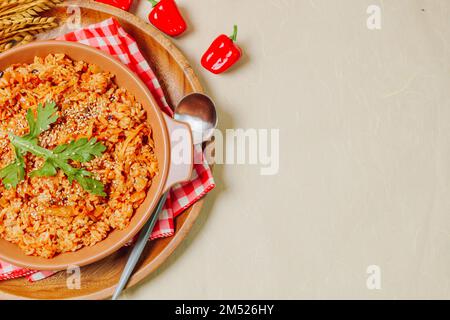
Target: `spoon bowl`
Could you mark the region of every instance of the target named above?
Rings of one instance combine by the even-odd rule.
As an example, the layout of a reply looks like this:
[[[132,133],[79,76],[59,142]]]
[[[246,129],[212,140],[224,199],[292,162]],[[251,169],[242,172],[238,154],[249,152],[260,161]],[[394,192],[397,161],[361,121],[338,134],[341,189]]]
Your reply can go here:
[[[193,137],[194,145],[200,144],[211,139],[218,122],[218,119],[215,104],[208,96],[200,93],[192,93],[183,98],[175,109],[175,114],[174,118],[179,121],[189,124],[191,128]]]

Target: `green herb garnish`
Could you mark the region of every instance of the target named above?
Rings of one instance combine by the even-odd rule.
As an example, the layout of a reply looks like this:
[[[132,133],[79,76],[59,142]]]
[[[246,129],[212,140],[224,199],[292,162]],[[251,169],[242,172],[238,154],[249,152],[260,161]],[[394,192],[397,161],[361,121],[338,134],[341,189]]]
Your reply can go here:
[[[23,157],[21,153],[15,148],[16,158],[12,163],[5,167],[0,170],[0,179],[2,179],[4,186],[8,189],[15,187],[24,179],[25,175],[25,165]]]
[[[37,117],[35,118],[32,111],[29,109],[26,117],[30,130],[29,134],[22,137],[17,136],[13,134],[9,134],[9,138],[15,149],[16,159],[8,166],[0,170],[0,176],[6,188],[16,187],[25,178],[25,165],[23,157],[27,152],[29,152],[46,160],[41,168],[30,173],[30,176],[47,177],[56,175],[58,169],[62,170],[68,178],[70,182],[77,181],[83,189],[95,195],[106,196],[104,189],[104,185],[99,181],[92,178],[92,173],[84,169],[74,167],[69,164],[69,160],[84,163],[102,155],[106,148],[94,138],[89,140],[84,138],[62,145],[58,146],[53,150],[49,150],[39,146],[37,140],[39,134],[49,129],[51,124],[55,122],[58,118],[56,106],[55,102],[47,102],[44,108],[40,103],[37,110]]]
[[[25,135],[24,138],[28,140],[34,140],[37,144],[37,139],[39,135],[50,128],[50,125],[57,121],[58,117],[57,110],[55,102],[47,102],[44,107],[40,102],[38,105],[37,111],[37,115],[36,120],[32,110],[28,109],[26,117],[30,130],[29,134]]]
[[[35,119],[32,109],[28,109],[26,117],[29,126],[30,132],[26,135],[23,138],[32,143],[37,144],[37,139],[40,134],[46,130],[48,130],[51,124],[55,122],[58,118],[56,106],[55,102],[47,102],[45,105],[39,104],[37,110],[37,118]],[[26,153],[19,148],[15,147],[16,158],[11,164],[0,170],[0,177],[5,187],[8,189],[15,187],[25,178],[25,165],[23,157]]]

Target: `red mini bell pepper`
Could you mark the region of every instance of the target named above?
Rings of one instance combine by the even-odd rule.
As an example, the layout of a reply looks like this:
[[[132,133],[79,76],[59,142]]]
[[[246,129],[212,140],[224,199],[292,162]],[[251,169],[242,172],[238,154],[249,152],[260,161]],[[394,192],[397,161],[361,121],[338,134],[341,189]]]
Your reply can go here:
[[[219,74],[225,72],[240,59],[242,55],[242,51],[240,47],[235,43],[237,39],[237,27],[235,24],[233,35],[230,37],[223,34],[216,38],[212,44],[202,57],[201,62],[204,68],[215,74]]]
[[[150,13],[148,18],[151,23],[160,30],[170,36],[175,37],[180,35],[187,29],[187,25],[180,12],[174,0],[163,0],[159,1],[153,0],[149,0],[153,7],[152,11]]]
[[[111,5],[126,11],[128,11],[132,3],[132,0],[97,0],[95,1]]]

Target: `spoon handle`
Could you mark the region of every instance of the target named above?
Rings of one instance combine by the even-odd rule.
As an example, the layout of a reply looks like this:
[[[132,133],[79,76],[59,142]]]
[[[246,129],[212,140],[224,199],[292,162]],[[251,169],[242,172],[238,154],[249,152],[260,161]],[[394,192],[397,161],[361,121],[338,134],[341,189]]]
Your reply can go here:
[[[144,225],[134,246],[131,252],[113,296],[111,300],[117,300],[117,299],[125,287],[129,280],[135,268],[153,230],[158,219],[160,213],[166,201],[168,195],[167,191],[161,198],[151,217],[148,222]]]

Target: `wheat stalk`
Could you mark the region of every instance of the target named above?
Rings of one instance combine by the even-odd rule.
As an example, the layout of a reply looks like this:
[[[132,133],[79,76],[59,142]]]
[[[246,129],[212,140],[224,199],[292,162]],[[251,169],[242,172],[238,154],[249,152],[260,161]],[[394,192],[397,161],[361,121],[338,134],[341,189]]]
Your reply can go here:
[[[34,0],[32,1],[27,3],[23,3],[19,5],[11,7],[5,10],[2,10],[0,13],[1,16],[9,15],[11,14],[20,12],[28,9],[40,4],[43,0]]]
[[[23,38],[23,36],[19,34],[17,35],[16,35],[6,38],[0,40],[0,45],[3,45],[8,43],[9,42],[14,42],[21,41]]]
[[[0,1],[0,12],[3,12],[12,8],[29,3],[37,0],[2,0],[4,1]]]
[[[14,20],[4,19],[0,20],[0,30],[4,30],[5,28],[9,28],[13,26],[17,26],[24,27],[28,25],[38,25],[43,24],[52,23],[56,21],[56,17],[34,17],[30,18],[25,18]]]
[[[26,18],[31,18],[39,15],[39,14],[49,10],[56,6],[58,4],[62,2],[62,0],[34,0],[34,1],[3,11],[0,12],[0,19],[7,19],[16,20]]]
[[[31,35],[27,35],[25,36],[24,36],[20,42],[16,43],[17,46],[20,45],[26,44],[31,42],[34,38],[35,37]]]
[[[7,44],[0,45],[0,53],[1,53],[13,47],[15,45],[12,43],[5,43]]]
[[[0,25],[0,35],[9,33],[13,31],[25,28],[25,27],[29,24],[24,21],[20,21],[22,22],[15,23],[8,25],[3,25],[5,26]]]
[[[28,27],[19,29],[11,30],[15,27],[0,31],[0,37],[7,37],[20,33],[24,32],[28,32],[33,35],[40,33],[45,30],[54,28],[59,25],[56,23],[51,23],[49,24],[45,24],[33,26]]]
[[[37,0],[3,0],[1,1],[0,2],[0,9],[2,9],[9,6],[15,6],[24,4],[35,1]]]
[[[4,21],[12,21],[14,24],[15,22],[15,21],[28,18],[33,18],[34,16],[26,12],[21,12],[19,13],[15,13],[7,16],[1,17],[0,18],[0,23]]]
[[[34,39],[34,36],[29,34],[22,34],[24,35],[20,35],[16,36],[9,41],[0,45],[0,53],[5,51],[13,47],[29,43],[30,42]]]
[[[57,27],[58,25],[55,17],[39,17],[40,14],[52,8],[64,0],[0,0],[0,53],[15,46],[25,44],[31,42],[36,34]]]
[[[10,42],[12,42],[16,43],[22,41],[23,38],[30,35],[30,34],[27,33],[26,32],[18,34],[17,34],[0,40],[0,45],[2,45],[6,44]]]
[[[24,17],[28,17],[35,16],[50,9],[54,6],[53,3],[46,0],[39,0],[33,2],[18,6],[19,7],[13,7],[7,10],[0,12],[0,17],[15,15],[20,15],[21,13]]]

